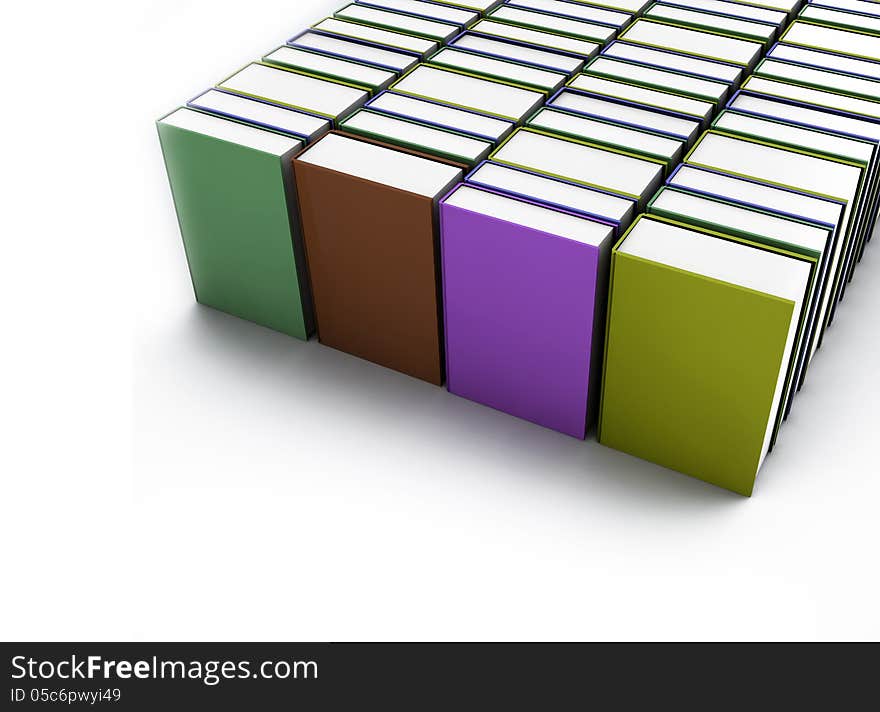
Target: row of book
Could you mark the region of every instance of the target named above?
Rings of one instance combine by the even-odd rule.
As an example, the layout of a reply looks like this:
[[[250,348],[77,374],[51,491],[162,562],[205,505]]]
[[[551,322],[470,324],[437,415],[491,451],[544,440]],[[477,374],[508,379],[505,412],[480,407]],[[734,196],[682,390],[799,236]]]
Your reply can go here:
[[[447,388],[451,392],[582,439],[598,417],[600,442],[748,495],[867,242],[876,216],[876,114],[870,114],[880,50],[862,0],[767,0],[759,5],[731,0],[487,1],[357,0],[306,30],[157,122],[197,301],[303,339],[316,330],[322,343]]]

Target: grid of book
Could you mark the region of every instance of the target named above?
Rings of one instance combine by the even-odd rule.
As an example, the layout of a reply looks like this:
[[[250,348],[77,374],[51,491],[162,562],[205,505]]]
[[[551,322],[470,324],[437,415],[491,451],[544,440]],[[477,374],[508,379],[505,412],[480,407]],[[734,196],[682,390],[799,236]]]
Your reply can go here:
[[[749,496],[764,458],[773,448],[871,237],[880,201],[880,4],[863,0],[588,0],[355,0],[227,77],[157,122],[196,298],[204,304],[304,340],[316,333],[321,343],[447,389],[452,393],[583,440],[595,422],[600,443]]]

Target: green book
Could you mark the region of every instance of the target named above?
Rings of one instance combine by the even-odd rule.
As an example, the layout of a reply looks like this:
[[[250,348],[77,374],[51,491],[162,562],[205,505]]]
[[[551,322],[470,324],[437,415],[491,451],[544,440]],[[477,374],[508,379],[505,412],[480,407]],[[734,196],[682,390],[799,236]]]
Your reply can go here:
[[[794,349],[795,354],[787,374],[782,406],[775,428],[774,441],[783,415],[789,412],[796,392],[802,382],[819,328],[819,313],[823,291],[827,283],[829,255],[835,235],[834,227],[799,218],[776,215],[756,207],[735,203],[718,196],[702,195],[678,188],[664,187],[654,197],[648,207],[648,213],[759,244],[779,248],[802,256],[813,263],[811,283]]]
[[[313,318],[300,236],[291,160],[305,145],[299,139],[182,107],[156,122],[197,302],[304,340],[313,330]]]
[[[813,262],[799,255],[646,214],[639,217],[612,253],[611,280],[598,438],[603,444],[747,496],[752,494],[756,476],[769,450],[811,278]]]

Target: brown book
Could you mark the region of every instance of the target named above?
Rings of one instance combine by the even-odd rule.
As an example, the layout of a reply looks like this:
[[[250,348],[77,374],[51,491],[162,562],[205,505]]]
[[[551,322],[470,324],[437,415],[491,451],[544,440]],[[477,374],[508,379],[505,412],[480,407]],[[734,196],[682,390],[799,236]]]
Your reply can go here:
[[[300,205],[304,242],[315,308],[317,333],[321,343],[440,386],[444,378],[437,202],[462,179],[464,166],[406,149],[333,130],[298,155],[293,161]]]

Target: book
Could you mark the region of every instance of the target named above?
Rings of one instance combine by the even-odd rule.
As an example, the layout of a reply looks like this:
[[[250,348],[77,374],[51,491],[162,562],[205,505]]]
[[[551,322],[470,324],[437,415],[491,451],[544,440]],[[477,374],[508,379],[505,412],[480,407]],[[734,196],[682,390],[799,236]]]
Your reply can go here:
[[[666,22],[652,21],[646,18],[639,18],[620,34],[620,39],[635,44],[681,52],[701,58],[726,62],[741,66],[750,72],[754,67],[764,50],[762,43],[730,36],[719,32],[713,32],[670,24]]]
[[[489,11],[503,2],[503,0],[430,0],[433,2],[459,7],[463,7],[467,9],[475,10],[483,14]]]
[[[612,253],[611,279],[598,438],[600,443],[747,496],[752,494],[757,474],[769,450],[814,263],[797,254],[646,214],[639,217]]]
[[[488,19],[483,19],[472,26],[470,32],[477,35],[517,42],[543,49],[566,52],[584,59],[591,57],[598,53],[601,46],[598,42],[555,34],[551,32],[543,31]]]
[[[365,105],[372,110],[398,117],[412,119],[424,124],[441,128],[451,128],[458,132],[496,142],[509,135],[516,125],[513,121],[490,116],[442,104],[432,101],[387,91],[380,93]]]
[[[499,59],[507,59],[537,67],[559,71],[569,74],[578,71],[583,67],[584,61],[583,57],[558,51],[553,51],[526,44],[519,41],[496,39],[468,31],[456,37],[448,43],[450,47],[462,49],[482,54]]]
[[[543,103],[545,96],[542,92],[495,80],[491,80],[458,70],[444,69],[428,65],[419,65],[394,83],[391,88],[396,92],[472,110],[517,122],[534,111]]]
[[[859,77],[834,71],[827,68],[810,67],[779,60],[765,58],[757,65],[754,75],[776,79],[804,86],[831,90],[838,93],[865,98],[875,101],[880,100],[880,80]]]
[[[357,4],[390,10],[401,13],[454,24],[462,28],[469,26],[480,17],[480,13],[474,10],[431,1],[419,0],[354,0]]]
[[[645,208],[647,201],[659,187],[662,181],[665,166],[663,162],[569,138],[566,138],[529,128],[519,128],[490,155],[492,161],[541,173],[638,200],[640,210]]]
[[[196,299],[200,303],[281,332],[305,340],[313,330],[313,314],[299,228],[291,160],[304,146],[304,140],[182,107],[156,122]]]
[[[613,27],[620,29],[630,24],[634,18],[633,13],[583,3],[576,0],[509,0],[506,4],[520,8],[534,10],[554,15],[593,22]]]
[[[880,16],[880,5],[874,0],[805,0],[810,4],[815,4],[823,6],[849,10],[866,15]]]
[[[418,61],[420,55],[413,53],[394,50],[360,41],[334,36],[311,30],[306,30],[287,41],[288,45],[315,51],[339,58],[355,60],[364,64],[400,73],[412,68]]]
[[[743,77],[743,69],[739,66],[715,60],[704,59],[674,51],[633,44],[619,40],[615,40],[607,45],[602,51],[601,55],[656,67],[661,67],[703,78],[725,82],[733,86],[738,86]]]
[[[313,25],[311,30],[318,34],[323,34],[371,44],[392,49],[415,52],[421,58],[436,50],[439,45],[437,41],[371,26],[349,21],[344,21],[334,17],[329,17]]]
[[[362,105],[370,96],[369,91],[359,87],[300,72],[275,67],[258,63],[253,63],[217,84],[217,88],[226,91],[313,113],[333,120],[346,115]]]
[[[452,130],[435,127],[411,120],[363,109],[356,112],[339,124],[339,128],[344,131],[377,139],[384,142],[417,150],[423,153],[434,155],[468,165],[472,165],[486,157],[494,149],[494,142],[462,134]]]
[[[773,24],[744,19],[665,4],[661,2],[655,2],[644,13],[644,18],[661,20],[702,30],[716,31],[726,35],[764,43],[766,47],[777,38],[778,27]]]
[[[690,97],[671,91],[653,89],[620,80],[613,80],[587,74],[578,74],[566,86],[576,89],[628,101],[648,107],[672,111],[696,118],[706,125],[715,112],[715,103]]]
[[[438,42],[445,42],[462,30],[462,26],[451,23],[427,19],[359,4],[350,4],[336,11],[333,17],[382,29],[409,34]]]
[[[632,102],[576,90],[566,87],[560,91],[547,102],[547,106],[563,109],[585,115],[599,118],[634,128],[645,128],[653,132],[684,139],[690,144],[700,132],[702,123],[700,119],[680,113],[641,106]]]
[[[872,79],[880,79],[880,62],[856,58],[827,51],[776,43],[767,53],[767,57],[809,66],[827,69],[835,72],[846,73]]]
[[[783,33],[780,41],[786,44],[805,47],[811,49],[819,49],[871,60],[880,60],[880,36],[864,32],[821,25],[799,19],[791,23]]]
[[[779,146],[766,141],[723,133],[713,129],[703,135],[686,158],[687,163],[764,181],[846,201],[840,225],[840,236],[836,250],[837,255],[832,257],[833,268],[837,269],[859,227],[857,219],[862,209],[865,166],[855,162],[812,153],[805,150]],[[829,306],[833,310],[835,302],[832,298]],[[826,311],[828,318],[833,314]]]
[[[830,110],[843,112],[872,119],[880,119],[880,102],[850,95],[838,93],[832,90],[815,88],[761,76],[751,76],[743,83],[742,88],[755,93],[760,93],[785,99],[789,99],[806,104],[810,104]]]
[[[440,202],[441,242],[448,391],[455,394],[583,440],[588,422],[595,417],[594,406],[604,325],[607,263],[615,232],[611,225],[534,202],[467,184],[457,187]]]
[[[834,132],[815,126],[798,125],[775,118],[762,117],[731,111],[724,111],[716,119],[713,126],[727,133],[755,137],[783,146],[804,149],[818,155],[845,159],[862,166],[864,171],[861,193],[861,210],[855,215],[859,227],[834,266],[834,293],[828,295],[829,300],[839,300],[842,295],[847,278],[852,272],[855,257],[868,231],[872,229],[871,212],[876,204],[880,174],[878,170],[878,145],[876,141]]]
[[[728,97],[731,87],[729,83],[715,80],[706,79],[664,68],[613,58],[603,54],[590,61],[585,67],[582,73],[626,82],[649,88],[675,92],[682,95],[714,102],[719,107]]]
[[[850,29],[870,31],[876,33],[880,33],[880,17],[876,14],[867,14],[843,9],[821,6],[814,4],[807,4],[801,11],[799,18],[809,21],[831,26],[835,26]]]
[[[624,11],[637,15],[639,14],[650,4],[651,0],[591,0],[589,4]]]
[[[747,3],[734,0],[659,0],[663,5],[671,5],[693,10],[697,10],[723,16],[761,22],[774,25],[780,31],[789,22],[789,11],[764,6],[760,3]]]
[[[266,102],[213,89],[210,89],[187,102],[187,107],[243,122],[300,138],[306,142],[311,142],[331,129],[331,123],[328,119],[305,112],[271,104]]]
[[[798,103],[788,99],[758,92],[741,91],[730,101],[730,106],[738,111],[763,116],[774,117],[805,126],[817,126],[847,136],[880,143],[880,120],[829,109],[825,107],[813,106],[809,103]],[[861,257],[866,242],[870,240],[880,207],[880,195],[876,185],[868,190],[873,196],[873,206],[868,202],[865,213],[861,242],[857,258]],[[795,91],[803,91],[795,87]],[[758,83],[758,89],[763,87]]]
[[[302,227],[314,299],[317,333],[321,343],[439,386],[443,381],[441,304],[439,298],[436,216],[438,200],[463,178],[462,168],[456,164],[362,138],[330,132],[299,154],[293,162],[299,196]]]
[[[840,218],[845,206],[845,202],[778,186],[768,183],[684,164],[672,173],[667,181],[667,185],[681,188],[693,193],[711,196],[723,196],[727,201],[748,206],[756,206],[767,212],[794,218],[805,219],[815,224],[827,227],[832,232],[831,243],[827,253],[833,254],[839,235]],[[822,341],[825,326],[819,321],[815,337],[811,340],[807,363],[811,360]],[[802,374],[798,386],[802,386],[803,378]]]
[[[397,78],[398,73],[392,70],[382,69],[357,62],[294,47],[285,46],[277,49],[262,58],[262,63],[300,70],[331,79],[341,80],[364,88],[374,92],[384,89]]]
[[[790,411],[796,391],[804,378],[818,333],[821,329],[820,302],[828,284],[829,253],[833,245],[834,227],[812,222],[806,219],[778,215],[755,206],[729,201],[722,195],[710,195],[694,193],[674,187],[664,186],[652,199],[648,207],[648,213],[727,235],[737,236],[758,244],[774,246],[803,256],[813,262],[810,285],[805,296],[804,311],[793,348],[793,357],[789,366],[774,434],[775,439],[782,419]]]
[[[602,43],[606,42],[614,37],[617,31],[615,27],[532,10],[525,9],[506,4],[498,7],[487,15],[487,19],[502,23],[506,23],[578,39]]]
[[[682,160],[687,147],[687,140],[663,135],[598,119],[551,107],[544,107],[528,120],[525,125],[551,133],[587,141],[595,144],[623,150],[646,157],[663,161],[669,171]]]
[[[564,72],[532,66],[509,60],[504,60],[465,50],[446,47],[428,58],[428,63],[432,65],[460,70],[488,78],[504,81],[528,88],[546,92],[555,92],[568,80],[568,74]]]
[[[555,177],[507,165],[484,161],[464,178],[468,183],[566,210],[594,218],[614,226],[616,234],[620,235],[631,223],[638,211],[638,200]]]

